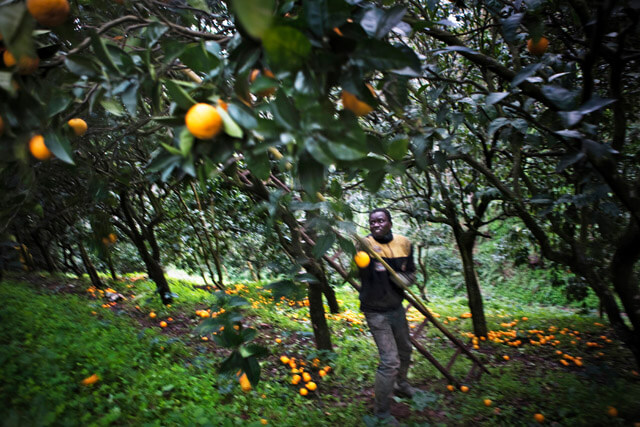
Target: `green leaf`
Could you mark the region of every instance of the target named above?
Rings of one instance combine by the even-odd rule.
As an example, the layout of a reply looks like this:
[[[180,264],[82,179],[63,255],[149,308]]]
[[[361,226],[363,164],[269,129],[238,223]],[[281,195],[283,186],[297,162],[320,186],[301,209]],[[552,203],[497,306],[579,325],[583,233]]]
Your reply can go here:
[[[108,98],[100,99],[100,103],[105,110],[114,115],[120,117],[124,115],[124,110],[122,106],[116,99]]]
[[[250,153],[250,155],[246,156],[246,160],[250,171],[258,178],[262,180],[266,180],[270,176],[271,168],[269,158],[266,151],[261,151],[257,153],[255,152]]]
[[[177,155],[182,157],[182,153],[181,150],[166,143],[161,141],[160,144],[170,153],[174,155]]]
[[[153,22],[146,28],[145,35],[147,36],[148,44],[148,48],[152,48],[169,29],[169,27],[159,22]]]
[[[489,106],[501,101],[502,99],[506,98],[509,94],[509,92],[493,92],[486,96],[485,105]]]
[[[263,45],[270,60],[276,68],[293,69],[301,68],[306,62],[308,57],[311,52],[311,44],[304,34],[292,27],[284,26],[277,26],[269,29],[264,35],[263,40]]]
[[[368,173],[364,180],[364,184],[368,191],[372,193],[376,193],[379,189],[383,183],[386,172],[383,170],[376,171],[372,171]]]
[[[402,159],[408,151],[409,143],[409,138],[405,135],[400,137],[396,137],[391,143],[388,148],[387,153],[392,159],[398,161]]]
[[[238,125],[221,106],[216,106],[216,109],[220,115],[222,119],[225,132],[230,136],[236,138],[243,138],[243,131]]]
[[[277,94],[275,102],[271,104],[274,117],[277,123],[288,130],[293,130],[297,129],[300,122],[300,116],[290,100],[282,90]]]
[[[131,116],[135,118],[137,115],[137,110],[138,92],[139,84],[137,80],[131,80],[133,81],[128,81],[124,89],[120,94],[120,96],[125,107]]]
[[[300,157],[298,165],[298,175],[303,188],[309,194],[315,194],[321,188],[325,178],[325,167],[312,158],[308,152],[304,152]]]
[[[540,63],[535,63],[527,66],[522,69],[514,78],[511,83],[511,87],[516,87],[523,82],[528,78],[535,74],[540,68],[544,65]]]
[[[71,103],[74,100],[64,92],[55,89],[49,99],[49,103],[47,105],[47,117],[51,118],[52,117],[65,110]]]
[[[94,53],[98,59],[108,70],[121,74],[121,72],[117,65],[116,65],[107,48],[105,40],[96,33],[92,33],[91,36],[91,42],[93,49]]]
[[[185,157],[190,153],[195,140],[195,138],[188,129],[184,127],[181,132],[179,136],[179,140],[180,154]]]
[[[25,2],[16,2],[16,3],[0,7],[0,34],[2,34],[4,43],[8,50],[17,58],[24,56],[35,57],[36,53],[34,42],[33,31],[35,27],[35,22],[31,15],[26,11]]]
[[[65,162],[73,165],[72,152],[70,143],[68,139],[53,132],[49,131],[44,134],[45,144],[56,157]]]
[[[272,26],[275,8],[275,0],[233,0],[233,8],[243,28],[248,34],[257,39],[262,39],[267,31]]]
[[[164,79],[162,81],[166,89],[170,99],[178,105],[182,110],[187,110],[197,102],[175,81],[173,80]]]
[[[209,74],[214,69],[218,67],[221,63],[220,59],[208,52],[203,43],[199,43],[195,44],[190,44],[180,55],[181,61],[193,71]]]
[[[336,237],[334,233],[328,233],[319,237],[316,241],[312,251],[313,256],[317,259],[320,259],[331,247],[336,241]]]
[[[11,96],[15,95],[16,91],[16,90],[12,82],[12,78],[13,74],[12,72],[4,71],[0,71],[0,88],[4,90],[10,94]]]
[[[74,74],[80,77],[96,77],[98,74],[98,67],[92,59],[88,58],[84,55],[74,54],[75,55],[70,55],[65,58],[65,64],[69,71]]]
[[[403,46],[394,46],[386,42],[378,40],[368,40],[360,44],[351,58],[360,60],[366,67],[378,70],[391,70],[401,71],[401,74],[416,75],[421,75],[421,66],[420,61],[412,50]]]
[[[327,141],[326,145],[331,153],[336,159],[344,161],[352,161],[356,160],[361,159],[367,155],[367,153],[359,150],[351,146],[341,143],[331,142],[333,141]]]
[[[324,149],[321,145],[317,138],[307,137],[305,140],[305,148],[311,155],[315,160],[327,166],[328,166],[334,163],[334,159],[328,155]]]
[[[254,129],[258,127],[258,122],[254,115],[252,110],[248,107],[243,104],[228,103],[228,113],[233,120],[241,126],[246,129]]]
[[[381,39],[396,25],[401,22],[406,12],[406,6],[397,5],[389,9],[381,9],[374,7],[368,8],[364,13],[359,23],[368,35],[377,39]]]

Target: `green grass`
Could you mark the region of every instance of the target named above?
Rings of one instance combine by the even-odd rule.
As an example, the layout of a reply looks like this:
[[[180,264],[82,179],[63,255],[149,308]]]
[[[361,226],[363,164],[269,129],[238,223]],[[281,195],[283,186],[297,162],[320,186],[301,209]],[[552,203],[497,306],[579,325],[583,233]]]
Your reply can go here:
[[[262,380],[249,394],[242,393],[235,378],[217,374],[217,367],[226,354],[209,340],[204,342],[195,330],[199,320],[194,311],[215,305],[216,297],[184,278],[171,280],[172,290],[179,296],[170,307],[163,307],[154,292],[154,283],[133,277],[109,285],[128,299],[111,308],[103,308],[104,299],[91,297],[86,284],[72,288],[65,277],[35,275],[30,284],[11,279],[0,284],[0,346],[0,414],[4,425],[260,425],[261,418],[276,426],[363,425],[370,410],[378,354],[358,308],[357,293],[345,286],[337,289],[343,313],[329,318],[335,353],[316,352],[307,308],[292,302],[273,303],[264,283],[228,286],[229,291],[245,297],[254,305],[244,311],[244,323],[259,330],[256,341],[269,349],[269,356],[261,360]],[[409,380],[425,392],[419,400],[400,399],[394,410],[401,409],[401,421],[407,425],[528,425],[537,411],[544,414],[548,421],[568,425],[622,425],[640,421],[640,377],[631,374],[635,368],[630,353],[616,341],[603,319],[566,309],[532,304],[525,295],[520,301],[500,295],[485,300],[488,328],[493,331],[513,331],[518,339],[530,337],[529,330],[556,330],[557,344],[511,346],[482,340],[476,353],[492,372],[468,383],[470,392],[450,392],[438,370],[416,352]],[[459,316],[469,310],[463,297],[431,290],[429,308],[466,344],[472,321]],[[319,389],[310,397],[301,397],[290,383],[291,373],[278,359],[283,354],[310,362],[317,356],[333,370],[321,380],[313,370]],[[425,347],[445,365],[455,349],[431,326],[423,332]],[[464,379],[472,364],[461,355],[450,370],[456,378]],[[556,350],[582,359],[584,366],[561,366]],[[95,385],[83,386],[81,380],[95,373],[101,377]],[[167,329],[160,329],[158,322],[171,316],[174,320]],[[617,419],[607,415],[607,406],[615,406],[619,412]],[[599,342],[603,347],[587,348],[586,342]],[[494,406],[484,407],[482,399],[491,399]],[[155,319],[148,318],[151,311],[158,315]]]

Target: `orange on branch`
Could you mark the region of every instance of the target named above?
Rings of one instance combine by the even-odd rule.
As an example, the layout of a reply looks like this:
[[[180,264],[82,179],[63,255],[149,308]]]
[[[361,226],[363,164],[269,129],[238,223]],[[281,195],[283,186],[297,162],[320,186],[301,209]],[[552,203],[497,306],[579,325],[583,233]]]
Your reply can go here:
[[[88,127],[87,123],[82,119],[80,118],[73,118],[69,120],[68,120],[67,124],[73,129],[74,133],[78,136],[82,136],[87,131]]]
[[[368,114],[373,111],[373,107],[366,103],[360,100],[353,94],[343,89],[341,98],[342,98],[343,107],[347,110],[351,111],[357,116],[363,116]],[[372,86],[367,83],[366,85],[373,95],[376,96]]]
[[[300,388],[299,391],[300,395],[305,396],[307,396],[309,391],[306,388],[302,387],[304,388]]]
[[[534,420],[538,422],[538,423],[542,423],[546,420],[545,419],[544,415],[540,413],[536,413],[535,415],[534,413]]]
[[[196,138],[203,139],[211,139],[221,131],[223,126],[222,118],[220,116],[215,107],[205,103],[197,103],[189,109],[185,117],[185,121],[187,128]]]
[[[549,40],[543,36],[537,42],[530,38],[527,42],[527,49],[530,54],[537,56],[541,56],[545,53],[547,49],[549,44]]]
[[[251,389],[251,384],[247,377],[248,376],[244,373],[240,376],[239,380],[241,388],[243,392],[248,393]]]
[[[0,115],[0,135],[1,137],[4,131],[4,121]]]
[[[70,10],[70,6],[68,0],[27,0],[26,5],[29,12],[36,20],[39,24],[49,27],[60,25],[66,20]]]
[[[6,49],[3,53],[3,61],[5,66],[9,68],[15,66],[17,62],[13,54],[7,50]]]
[[[465,393],[469,391],[469,387],[464,385],[460,387],[460,390]]]
[[[306,384],[306,388],[310,390],[311,391],[315,391],[317,388],[317,386],[315,382],[314,382],[311,381]]]
[[[96,374],[94,374],[82,380],[82,384],[85,385],[90,385],[96,383],[98,380],[99,382],[99,376]]]
[[[490,407],[492,405],[492,401],[489,399],[484,399],[483,403],[484,403],[485,406]]]
[[[268,69],[258,70],[260,69],[253,69],[250,75],[250,82],[253,83],[261,74],[266,77],[274,79],[275,75]],[[259,97],[267,97],[273,95],[277,89],[274,87],[272,88],[266,89],[258,92],[255,94]]]
[[[160,325],[162,328],[166,328],[168,325],[166,321],[162,321],[161,320]]]
[[[42,161],[50,159],[53,155],[50,151],[45,144],[44,138],[41,134],[37,134],[30,139],[29,145],[29,149],[32,155],[39,160],[43,160]]]
[[[150,312],[149,315],[150,318],[155,318],[157,316],[155,312]]]

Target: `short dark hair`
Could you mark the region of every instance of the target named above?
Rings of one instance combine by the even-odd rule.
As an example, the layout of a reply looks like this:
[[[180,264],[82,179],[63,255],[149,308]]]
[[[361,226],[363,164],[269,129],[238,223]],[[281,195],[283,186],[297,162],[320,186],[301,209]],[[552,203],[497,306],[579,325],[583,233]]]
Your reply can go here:
[[[375,213],[380,212],[384,213],[389,221],[391,222],[392,220],[390,212],[385,208],[375,208],[377,209],[373,209],[369,214],[369,217]]]

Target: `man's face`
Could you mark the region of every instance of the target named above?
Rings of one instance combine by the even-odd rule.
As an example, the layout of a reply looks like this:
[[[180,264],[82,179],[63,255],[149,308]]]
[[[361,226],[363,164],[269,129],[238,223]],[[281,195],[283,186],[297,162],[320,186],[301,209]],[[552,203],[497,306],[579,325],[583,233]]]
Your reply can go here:
[[[384,212],[375,212],[370,215],[369,221],[370,231],[374,238],[378,238],[386,236],[391,230],[391,221],[389,220]]]

